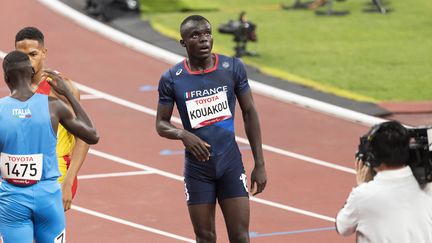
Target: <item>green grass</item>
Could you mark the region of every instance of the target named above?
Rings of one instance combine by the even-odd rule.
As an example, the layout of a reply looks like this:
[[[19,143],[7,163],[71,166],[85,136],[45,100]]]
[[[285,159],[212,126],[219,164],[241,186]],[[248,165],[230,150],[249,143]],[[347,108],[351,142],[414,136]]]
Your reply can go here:
[[[182,12],[197,11],[215,11],[219,9],[217,4],[210,2],[198,0],[142,0],[140,3],[140,9],[143,13],[154,12],[152,13],[161,12],[174,12],[178,11]]]
[[[335,9],[352,11],[349,15],[342,17],[317,16],[311,11],[305,10],[287,11],[280,8],[280,2],[291,4],[292,0],[287,1],[277,0],[220,0],[212,1],[200,0],[201,3],[217,4],[220,10],[208,12],[189,12],[147,13],[142,16],[149,19],[154,27],[169,36],[178,39],[178,25],[188,15],[197,13],[205,16],[212,23],[215,42],[215,51],[229,55],[233,54],[232,36],[217,34],[217,27],[229,19],[236,19],[240,11],[245,10],[249,19],[257,24],[258,42],[249,45],[248,49],[259,52],[261,57],[243,57],[246,63],[260,67],[262,71],[328,92],[355,99],[372,101],[387,100],[401,101],[424,100],[432,100],[432,0],[389,0],[387,4],[394,11],[386,15],[361,12],[371,0],[348,0],[344,2],[335,2]]]

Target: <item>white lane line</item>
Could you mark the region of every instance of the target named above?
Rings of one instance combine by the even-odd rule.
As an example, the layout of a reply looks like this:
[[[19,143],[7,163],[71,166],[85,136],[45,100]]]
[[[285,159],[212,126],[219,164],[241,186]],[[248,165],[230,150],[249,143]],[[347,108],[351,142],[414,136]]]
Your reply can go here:
[[[81,90],[87,93],[92,94],[122,106],[139,111],[152,116],[156,116],[156,110],[134,103],[126,100],[95,89],[75,82],[76,86]],[[314,164],[326,167],[353,174],[355,174],[355,170],[350,168],[339,165],[303,155],[282,149],[265,144],[263,144],[263,149],[271,152],[279,154],[285,156],[297,159]],[[236,136],[236,141],[241,142],[239,143],[249,144],[248,140],[242,137]],[[173,116],[171,119],[171,121],[178,124],[182,124],[180,118]]]
[[[153,167],[146,166],[136,162],[132,161],[113,155],[100,151],[94,149],[90,149],[88,154],[90,154],[116,162],[125,165],[144,170],[172,179],[183,182],[184,181],[184,177],[168,172],[153,168]],[[250,200],[257,203],[277,208],[296,213],[316,218],[332,222],[336,222],[334,218],[320,214],[305,210],[300,209],[279,203],[259,198],[251,196]]]
[[[174,234],[164,231],[150,227],[139,224],[129,221],[115,217],[102,213],[85,208],[76,205],[72,205],[72,209],[80,212],[94,216],[100,218],[110,221],[114,222],[128,226],[145,231],[146,231],[160,235],[186,242],[195,242],[195,240]]]
[[[316,213],[310,211],[304,210],[286,205],[255,197],[251,196],[251,200],[258,203],[277,208],[285,210],[304,215],[324,220],[332,222],[335,222],[335,218],[323,215]]]
[[[81,94],[80,96],[80,100],[91,100],[96,99],[100,99],[102,98],[95,95],[89,94]]]
[[[181,176],[176,175],[172,173],[161,170],[141,164],[140,163],[131,161],[117,156],[113,155],[100,151],[90,148],[88,153],[105,159],[135,168],[143,170],[157,174],[161,176],[180,181],[184,182],[183,181],[183,177]]]
[[[183,56],[171,52],[150,44],[126,34],[109,26],[99,22],[87,16],[57,0],[38,0],[43,4],[49,8],[70,19],[87,29],[95,32],[113,41],[142,53],[171,64],[177,63],[183,60]],[[249,82],[254,91],[263,95],[274,98],[279,100],[311,109],[327,114],[351,121],[358,122],[370,126],[386,120],[371,116],[334,105],[303,96],[267,85],[250,79]]]
[[[78,176],[79,181],[80,180],[91,179],[103,178],[118,177],[133,176],[140,175],[144,175],[153,174],[153,172],[149,171],[135,171],[131,172],[126,172],[110,173],[92,174],[86,175],[82,175]]]

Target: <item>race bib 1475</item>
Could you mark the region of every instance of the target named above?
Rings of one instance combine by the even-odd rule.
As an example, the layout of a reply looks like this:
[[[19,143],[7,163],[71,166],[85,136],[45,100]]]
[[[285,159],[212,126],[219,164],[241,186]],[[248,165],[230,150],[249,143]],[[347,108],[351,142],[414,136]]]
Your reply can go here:
[[[24,185],[33,184],[40,180],[42,175],[43,159],[43,154],[19,155],[15,155],[4,153],[0,153],[0,168],[2,177],[12,183],[17,184],[22,184]]]
[[[213,124],[217,122],[231,118],[232,116],[228,103],[227,94],[226,92],[219,92],[219,93],[209,96],[197,98],[190,100],[186,101],[186,104],[189,120],[192,128],[196,129]]]

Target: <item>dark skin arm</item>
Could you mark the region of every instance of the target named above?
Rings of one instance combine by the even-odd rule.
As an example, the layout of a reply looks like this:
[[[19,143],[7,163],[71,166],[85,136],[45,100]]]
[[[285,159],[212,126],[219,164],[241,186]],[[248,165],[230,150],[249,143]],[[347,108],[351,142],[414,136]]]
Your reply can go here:
[[[262,148],[262,143],[260,125],[258,115],[254,103],[251,91],[250,90],[245,93],[237,96],[242,112],[245,130],[251,147],[255,163],[254,169],[251,174],[251,192],[255,195],[261,193],[264,189],[267,182],[267,178]],[[254,191],[255,187],[257,189]]]
[[[77,100],[69,89],[64,80],[59,76],[53,72],[47,72],[49,77],[47,80],[48,82],[55,91],[60,94],[67,98],[76,116],[70,111],[65,103],[58,99],[53,97],[49,98],[50,111],[53,127],[57,132],[58,122],[59,122],[71,133],[75,136],[79,138],[88,144],[96,144],[99,139],[97,132],[91,121]]]
[[[75,144],[72,151],[70,156],[71,158],[71,162],[62,183],[62,191],[64,210],[66,211],[71,208],[73,196],[72,189],[75,178],[77,175],[83,164],[87,154],[90,146],[79,138],[75,138]],[[71,80],[65,77],[60,74],[60,75],[66,83],[75,98],[79,101],[80,99],[80,93],[76,86],[75,86]],[[68,101],[68,107],[72,107]],[[59,98],[63,96],[58,95]]]
[[[64,209],[66,211],[70,209],[72,204],[73,195],[72,190],[74,180],[82,166],[88,152],[90,146],[86,143],[80,139],[76,138],[74,147],[71,156],[71,162],[66,174],[62,183],[62,193]]]
[[[209,160],[210,156],[210,152],[209,151],[210,145],[208,144],[197,136],[190,132],[176,127],[170,122],[173,110],[173,105],[163,105],[159,104],[157,109],[156,124],[156,129],[159,135],[166,138],[176,140],[182,140],[183,143],[186,149],[194,155],[197,160],[201,161],[205,161]]]
[[[64,209],[65,211],[69,210],[72,204],[73,195],[72,190],[73,185],[75,178],[78,174],[79,171],[82,166],[88,152],[90,146],[86,143],[80,139],[75,138],[75,144],[72,151],[70,155],[71,159],[71,162],[62,183],[62,193]],[[79,102],[80,99],[80,93],[78,89],[71,80],[66,77],[60,73],[53,70],[45,69],[44,71],[48,76],[51,71],[57,74],[66,82],[66,84],[73,95]],[[69,109],[73,111],[69,102],[67,98],[52,90],[56,97],[57,97],[67,104]]]

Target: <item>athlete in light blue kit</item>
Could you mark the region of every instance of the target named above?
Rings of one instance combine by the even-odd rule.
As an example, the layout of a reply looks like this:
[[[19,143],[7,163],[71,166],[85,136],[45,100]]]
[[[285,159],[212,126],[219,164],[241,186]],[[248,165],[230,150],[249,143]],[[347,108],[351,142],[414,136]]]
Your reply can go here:
[[[259,122],[244,66],[239,59],[211,53],[213,41],[211,31],[211,26],[208,20],[201,16],[193,15],[185,19],[180,26],[181,38],[180,44],[187,49],[188,58],[175,65],[162,75],[159,84],[159,102],[157,111],[156,128],[160,135],[167,138],[182,140],[186,150],[184,175],[188,207],[197,242],[215,242],[215,204],[217,198],[223,213],[228,231],[230,242],[243,243],[249,242],[248,228],[250,211],[246,176],[238,146],[235,140],[234,127],[234,121],[236,98],[238,99],[243,116],[246,131],[254,157],[255,165],[251,175],[252,191],[256,185],[254,195],[263,191],[266,185],[267,179],[264,163]],[[177,128],[170,121],[175,103],[180,115],[184,129]]]
[[[74,96],[70,92],[62,79],[54,73],[48,72],[50,84],[55,90],[67,98],[74,110],[76,118],[61,100],[44,95],[34,94],[30,86],[34,73],[28,56],[24,53],[17,51],[13,51],[6,56],[3,62],[4,79],[11,91],[11,95],[0,99],[0,165],[2,181],[0,185],[0,235],[5,243],[30,243],[34,240],[38,243],[60,243],[65,242],[65,222],[60,185],[56,180],[60,175],[57,164],[56,145],[57,141],[56,133],[59,122],[73,134],[89,144],[94,144],[98,142],[99,138],[92,123]]]

